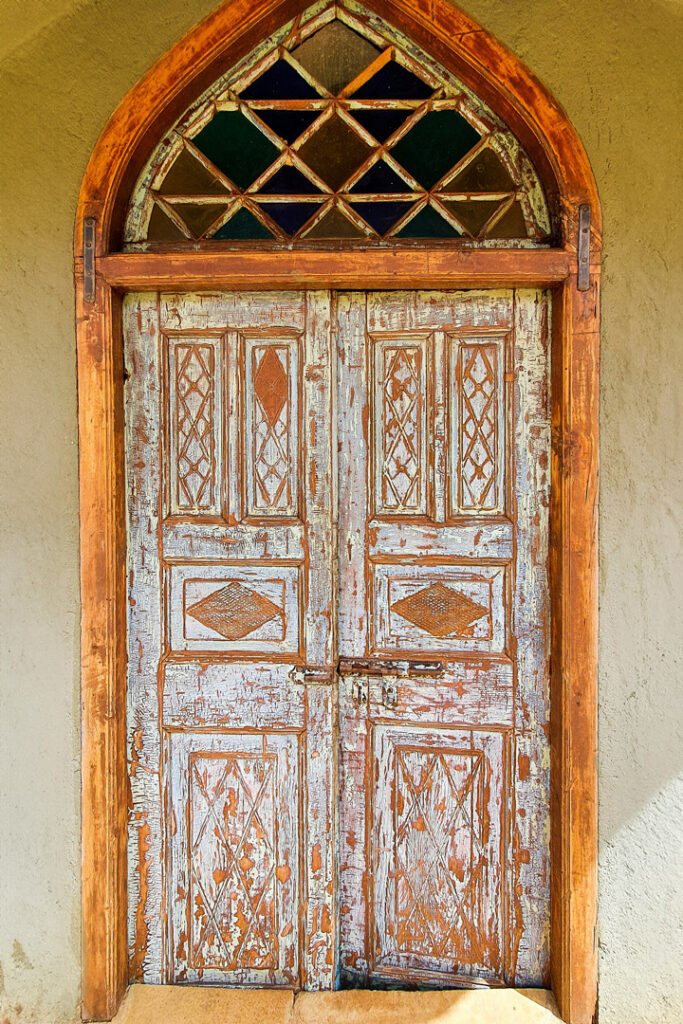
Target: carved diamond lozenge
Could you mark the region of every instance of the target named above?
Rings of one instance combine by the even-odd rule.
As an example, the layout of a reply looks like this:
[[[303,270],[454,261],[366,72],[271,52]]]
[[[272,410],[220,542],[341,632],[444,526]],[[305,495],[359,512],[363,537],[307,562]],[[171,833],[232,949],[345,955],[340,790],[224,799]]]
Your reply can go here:
[[[488,609],[461,593],[455,591],[438,582],[393,603],[391,607],[398,615],[434,636],[445,637],[454,634],[461,634],[477,620],[488,613]]]
[[[240,639],[253,632],[272,619],[283,616],[283,610],[272,601],[234,581],[200,600],[187,609],[187,614],[205,626],[232,641]]]

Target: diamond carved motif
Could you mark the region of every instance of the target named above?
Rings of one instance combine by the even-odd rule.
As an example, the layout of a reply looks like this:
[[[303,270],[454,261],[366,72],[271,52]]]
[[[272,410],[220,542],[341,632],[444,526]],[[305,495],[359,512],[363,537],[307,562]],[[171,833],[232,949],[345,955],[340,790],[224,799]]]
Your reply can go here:
[[[438,582],[416,592],[393,603],[390,607],[401,617],[434,636],[445,637],[453,634],[461,635],[475,622],[488,613],[488,609],[465,595],[453,590]]]
[[[276,617],[283,618],[283,609],[267,598],[251,590],[238,582],[234,581],[198,601],[187,609],[187,614],[205,626],[232,641],[242,639]]]
[[[266,418],[271,426],[274,426],[278,419],[288,396],[288,381],[286,373],[276,351],[271,347],[267,348],[256,373],[254,380],[254,390],[261,404]]]

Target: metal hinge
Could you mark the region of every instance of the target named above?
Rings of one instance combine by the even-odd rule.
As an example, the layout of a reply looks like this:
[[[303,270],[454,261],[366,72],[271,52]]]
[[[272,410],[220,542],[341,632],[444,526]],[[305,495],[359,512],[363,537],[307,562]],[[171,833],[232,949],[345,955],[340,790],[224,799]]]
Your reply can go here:
[[[96,289],[95,274],[95,254],[96,220],[90,217],[84,219],[83,226],[83,297],[85,302],[92,304],[95,300]]]
[[[591,225],[591,209],[589,204],[582,204],[579,209],[578,252],[577,286],[580,291],[588,291],[590,286],[590,247]]]

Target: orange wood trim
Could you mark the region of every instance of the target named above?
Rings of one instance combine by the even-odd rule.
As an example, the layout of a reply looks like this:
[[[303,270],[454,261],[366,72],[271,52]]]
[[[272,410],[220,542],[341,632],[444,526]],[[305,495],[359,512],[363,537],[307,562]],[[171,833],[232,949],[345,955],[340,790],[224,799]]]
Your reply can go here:
[[[597,832],[596,788],[597,500],[598,275],[601,250],[601,215],[595,182],[583,147],[566,115],[537,79],[500,43],[447,0],[366,0],[369,6],[402,27],[488,102],[520,138],[537,167],[559,225],[558,238],[564,248],[538,251],[430,251],[428,260],[416,250],[401,252],[401,274],[395,253],[387,252],[382,278],[377,268],[386,254],[380,249],[362,253],[247,252],[112,255],[120,242],[122,218],[135,177],[155,143],[185,107],[223,69],[307,5],[305,0],[228,0],[172,48],[126,96],[103,131],[91,157],[79,196],[75,237],[76,257],[82,595],[83,1019],[110,1019],[128,980],[126,938],[125,563],[121,342],[115,288],[269,288],[278,276],[277,287],[452,287],[565,282],[556,292],[553,351],[553,590],[554,612],[552,700],[552,982],[563,1018],[570,1024],[591,1024],[597,1000],[595,935]],[[579,203],[591,204],[593,287],[580,294],[573,273]],[[87,215],[97,220],[97,296],[93,306],[82,302],[82,222]]]
[[[116,1010],[128,982],[126,879],[127,779],[125,746],[126,710],[125,497],[122,394],[123,370],[118,299],[103,281],[99,281],[94,305],[84,305],[81,282],[77,286],[80,523],[81,535],[82,814],[82,1012],[84,1019],[108,1019]]]
[[[305,250],[297,249],[277,252],[248,250],[220,252],[114,254],[98,258],[98,270],[109,285],[122,289],[174,288],[180,281],[184,287],[199,290],[253,288],[256,280],[259,288],[307,287],[346,288],[449,287],[472,286],[481,281],[488,285],[546,285],[565,280],[571,271],[575,258],[565,250],[508,249],[504,250],[389,249],[365,250]]]

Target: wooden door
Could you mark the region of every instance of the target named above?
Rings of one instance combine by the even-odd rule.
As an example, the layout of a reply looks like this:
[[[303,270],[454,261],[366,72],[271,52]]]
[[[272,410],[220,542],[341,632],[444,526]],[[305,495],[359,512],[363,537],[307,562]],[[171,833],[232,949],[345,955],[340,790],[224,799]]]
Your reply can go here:
[[[333,732],[331,611],[333,600],[330,302],[323,292],[218,295],[130,295],[124,304],[129,531],[129,730],[131,809],[129,848],[130,937],[133,975],[143,981],[324,987],[332,983]],[[291,669],[302,664],[321,685],[304,686]]]
[[[130,938],[133,974],[142,981],[326,988],[339,984],[544,984],[548,951],[548,609],[547,586],[548,425],[547,304],[539,292],[496,293],[296,293],[129,296],[125,302],[129,535]]]
[[[488,984],[540,985],[547,982],[549,918],[548,555],[549,443],[547,303],[541,293],[499,292],[346,294],[338,297],[339,521],[340,924],[342,977],[345,983]]]

